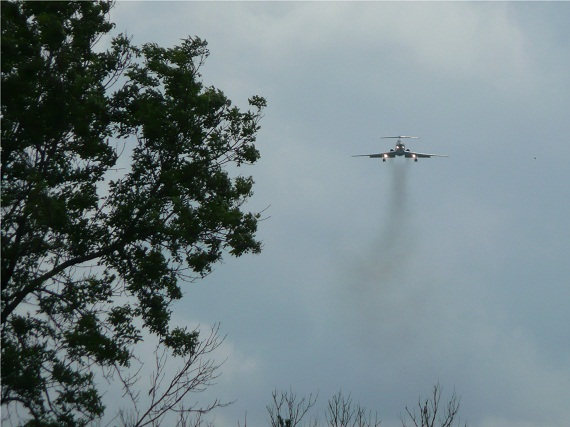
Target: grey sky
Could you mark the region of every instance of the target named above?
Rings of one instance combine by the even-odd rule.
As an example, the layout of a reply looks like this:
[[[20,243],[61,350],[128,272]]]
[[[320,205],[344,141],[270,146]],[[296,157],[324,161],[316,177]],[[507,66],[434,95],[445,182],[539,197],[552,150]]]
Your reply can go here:
[[[264,95],[269,102],[257,143],[262,155],[259,164],[243,170],[256,179],[252,210],[269,209],[258,234],[265,244],[261,255],[227,260],[204,281],[188,286],[185,299],[175,309],[177,322],[207,325],[219,321],[228,337],[223,351],[229,358],[211,395],[238,402],[216,413],[215,425],[234,425],[247,413],[248,425],[264,425],[271,389],[291,387],[300,394],[318,391],[320,404],[341,388],[367,407],[378,411],[386,427],[398,425],[400,413],[439,380],[447,395],[455,389],[462,399],[461,415],[472,427],[568,426],[567,402],[570,398],[570,226],[570,166],[570,96],[569,3],[248,3],[118,2],[111,15],[119,31],[127,31],[136,43],[152,41],[169,47],[190,34],[208,40],[211,55],[203,69],[204,81],[223,90],[235,103],[246,108],[249,95]],[[448,159],[428,159],[411,164],[399,159],[387,164],[350,155],[384,151],[392,142],[378,137],[393,134],[419,135],[409,146],[420,151],[450,154]]]

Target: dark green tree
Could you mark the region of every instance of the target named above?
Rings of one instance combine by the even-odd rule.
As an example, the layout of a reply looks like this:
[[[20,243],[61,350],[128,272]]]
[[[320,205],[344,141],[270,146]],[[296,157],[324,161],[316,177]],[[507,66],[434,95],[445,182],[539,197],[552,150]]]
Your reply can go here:
[[[94,45],[114,27],[108,18],[110,2],[64,2],[2,2],[1,79],[2,144],[1,173],[2,185],[1,284],[2,410],[18,409],[20,422],[36,425],[83,425],[101,416],[105,410],[93,377],[97,369],[127,369],[132,358],[132,350],[144,332],[153,334],[175,355],[184,357],[194,352],[199,339],[196,332],[170,324],[171,303],[182,297],[181,284],[208,274],[225,252],[235,256],[261,250],[255,235],[259,215],[245,211],[242,204],[252,195],[252,177],[239,175],[237,166],[253,163],[260,158],[254,144],[265,99],[254,95],[249,101],[252,109],[244,112],[234,106],[220,90],[202,85],[199,70],[208,53],[205,41],[191,37],[169,49],[152,44],[136,47],[124,36],[116,36],[106,51],[95,50]]]

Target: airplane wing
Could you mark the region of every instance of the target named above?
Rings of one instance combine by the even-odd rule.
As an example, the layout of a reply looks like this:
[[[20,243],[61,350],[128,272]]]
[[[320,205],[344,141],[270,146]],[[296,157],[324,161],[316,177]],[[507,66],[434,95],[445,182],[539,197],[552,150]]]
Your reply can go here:
[[[408,158],[422,158],[441,157],[448,157],[448,155],[432,154],[422,153],[407,151],[405,153],[405,157]]]
[[[385,152],[383,153],[370,154],[356,155],[351,156],[354,157],[360,157],[379,158],[387,158],[385,157],[393,158],[395,157],[395,153],[393,152]]]

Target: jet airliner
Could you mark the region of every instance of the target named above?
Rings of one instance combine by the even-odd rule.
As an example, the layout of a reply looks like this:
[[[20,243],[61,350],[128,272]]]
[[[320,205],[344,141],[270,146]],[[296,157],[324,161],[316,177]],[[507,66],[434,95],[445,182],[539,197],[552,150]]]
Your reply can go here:
[[[405,145],[402,141],[402,139],[417,139],[420,137],[412,136],[388,136],[383,138],[397,139],[396,143],[395,148],[387,152],[371,154],[356,155],[352,157],[358,157],[381,158],[384,163],[388,158],[394,158],[397,156],[403,156],[406,158],[410,158],[417,162],[419,158],[444,157],[448,157],[447,155],[433,154],[414,152],[409,149],[406,149]]]

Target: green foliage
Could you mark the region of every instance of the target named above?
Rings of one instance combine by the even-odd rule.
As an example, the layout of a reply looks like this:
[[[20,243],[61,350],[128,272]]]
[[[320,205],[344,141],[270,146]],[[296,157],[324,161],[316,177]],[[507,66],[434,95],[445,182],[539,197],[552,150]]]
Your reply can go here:
[[[2,2],[2,314],[2,405],[8,409],[14,405],[27,411],[24,421],[39,425],[83,425],[101,416],[104,411],[93,377],[94,368],[127,368],[132,357],[132,346],[140,340],[144,330],[154,334],[176,355],[192,355],[198,338],[195,333],[170,325],[170,304],[182,296],[181,284],[209,273],[225,252],[235,256],[259,252],[262,246],[255,238],[259,214],[242,211],[243,204],[252,194],[252,177],[231,176],[227,167],[253,163],[260,158],[254,144],[265,100],[257,95],[249,99],[251,111],[242,112],[218,89],[201,84],[199,70],[209,53],[205,41],[192,37],[169,49],[152,44],[134,47],[124,35],[116,36],[108,50],[96,53],[94,44],[114,27],[107,19],[111,3],[104,1],[92,2]],[[132,152],[130,168],[125,174],[109,181],[105,179],[120,159],[115,145],[122,138]]]

